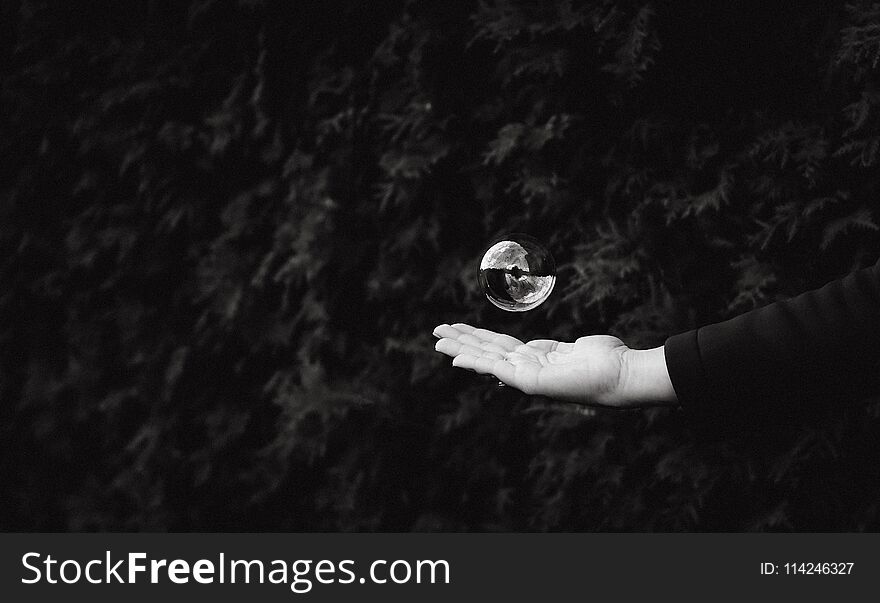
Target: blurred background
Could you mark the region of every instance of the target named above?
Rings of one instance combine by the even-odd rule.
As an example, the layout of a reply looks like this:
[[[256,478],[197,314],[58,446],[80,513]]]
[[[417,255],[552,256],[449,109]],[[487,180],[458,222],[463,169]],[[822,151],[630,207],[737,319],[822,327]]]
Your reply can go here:
[[[777,413],[772,400],[755,400],[706,418],[675,410],[566,412],[453,367],[433,349],[435,324],[464,321],[527,339],[613,333],[635,347],[661,345],[666,337],[824,284],[880,257],[878,210],[880,127],[880,5],[812,0],[797,3],[613,0],[357,1],[215,0],[61,3],[44,0],[0,0],[0,530],[553,531],[880,530],[880,401],[840,399]],[[481,297],[474,271],[489,241],[507,232],[526,232],[550,247],[559,266],[557,288],[546,304],[526,314],[506,315]]]

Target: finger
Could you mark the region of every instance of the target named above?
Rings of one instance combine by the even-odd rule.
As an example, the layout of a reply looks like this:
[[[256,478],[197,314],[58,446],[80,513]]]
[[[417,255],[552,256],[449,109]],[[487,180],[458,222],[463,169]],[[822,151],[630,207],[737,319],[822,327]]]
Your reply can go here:
[[[435,345],[435,350],[450,356],[455,356],[462,354],[478,357],[482,355],[484,351],[479,348],[460,343],[452,339],[446,338],[441,338]]]
[[[456,339],[461,333],[455,328],[448,324],[441,324],[436,327],[433,332],[434,335],[439,338],[446,337],[453,339]]]
[[[452,364],[453,366],[470,370],[484,374],[491,372],[491,368],[495,361],[493,360],[464,355],[454,357]]]
[[[477,338],[483,341],[490,342],[497,338],[500,334],[486,329],[473,327],[463,323],[456,323],[450,327],[455,329],[459,334]]]
[[[450,326],[463,333],[468,334],[473,333],[476,329],[475,327],[468,325],[464,323],[456,323]]]
[[[494,352],[503,355],[509,351],[503,347],[493,343],[484,341],[478,346],[482,349],[490,352]]]
[[[460,343],[469,345],[481,348],[485,342],[481,339],[469,334],[459,334],[456,340]]]
[[[534,340],[524,344],[530,347],[544,351],[548,353],[559,353],[566,354],[572,352],[576,344],[568,342],[561,342],[554,340]]]
[[[469,334],[461,333],[454,327],[445,324],[444,328],[438,327],[434,334],[452,339],[460,343],[500,354],[504,354],[507,350],[500,346],[491,343]]]
[[[507,352],[503,350],[498,351],[494,350],[488,350],[481,346],[478,347],[458,341],[462,346],[458,353],[460,355],[465,355],[477,357],[483,357],[495,360],[504,360]]]
[[[444,354],[454,356],[457,351],[457,342],[448,338],[442,338],[435,343],[435,350]]]
[[[511,336],[480,328],[474,330],[471,334],[484,340],[502,347],[507,350],[512,351],[518,346],[523,344],[523,342]]]
[[[446,337],[461,341],[463,336],[473,346],[475,341],[471,337],[490,343],[501,349],[508,351],[512,351],[518,346],[523,345],[523,342],[511,336],[486,329],[473,327],[463,323],[457,323],[452,325],[446,324],[439,325],[434,331],[434,335],[438,337]]]
[[[473,370],[482,374],[491,374],[507,384],[516,387],[516,381],[515,377],[516,371],[515,367],[511,364],[503,360],[494,360],[487,358],[477,358],[469,356],[458,356],[452,362],[453,366]]]

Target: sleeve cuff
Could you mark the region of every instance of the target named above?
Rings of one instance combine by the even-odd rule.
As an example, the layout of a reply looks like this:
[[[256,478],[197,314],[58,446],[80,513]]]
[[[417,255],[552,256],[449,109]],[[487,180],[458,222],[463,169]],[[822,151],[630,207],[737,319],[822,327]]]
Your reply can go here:
[[[694,409],[703,405],[706,399],[705,374],[698,343],[698,331],[696,329],[669,337],[664,344],[664,352],[669,376],[679,402],[686,409]]]

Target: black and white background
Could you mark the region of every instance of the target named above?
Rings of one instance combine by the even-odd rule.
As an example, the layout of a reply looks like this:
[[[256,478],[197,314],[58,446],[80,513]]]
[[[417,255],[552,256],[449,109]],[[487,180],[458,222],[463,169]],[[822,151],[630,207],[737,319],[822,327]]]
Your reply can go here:
[[[613,333],[635,348],[661,345],[667,336],[800,293],[875,261],[880,251],[878,204],[880,141],[880,7],[873,3],[667,0],[303,1],[260,0],[102,1],[1,0],[0,5],[0,530],[25,531],[877,531],[880,526],[880,401],[831,399],[820,405],[721,422],[675,410],[566,412],[450,366],[433,348],[432,327],[460,320],[527,338]],[[557,288],[546,304],[526,314],[506,315],[481,297],[474,273],[485,243],[506,232],[527,232],[550,247],[559,266]],[[742,401],[745,408],[773,408],[774,400]]]

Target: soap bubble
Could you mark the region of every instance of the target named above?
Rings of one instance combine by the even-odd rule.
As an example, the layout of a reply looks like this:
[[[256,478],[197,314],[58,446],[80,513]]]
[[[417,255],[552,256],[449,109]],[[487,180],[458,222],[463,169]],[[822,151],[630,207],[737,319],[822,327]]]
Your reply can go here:
[[[553,290],[556,279],[556,265],[550,252],[533,238],[522,234],[512,234],[504,237],[491,245],[484,254],[479,267],[478,278],[481,288],[491,303],[505,311],[521,312],[533,309],[545,301]]]

